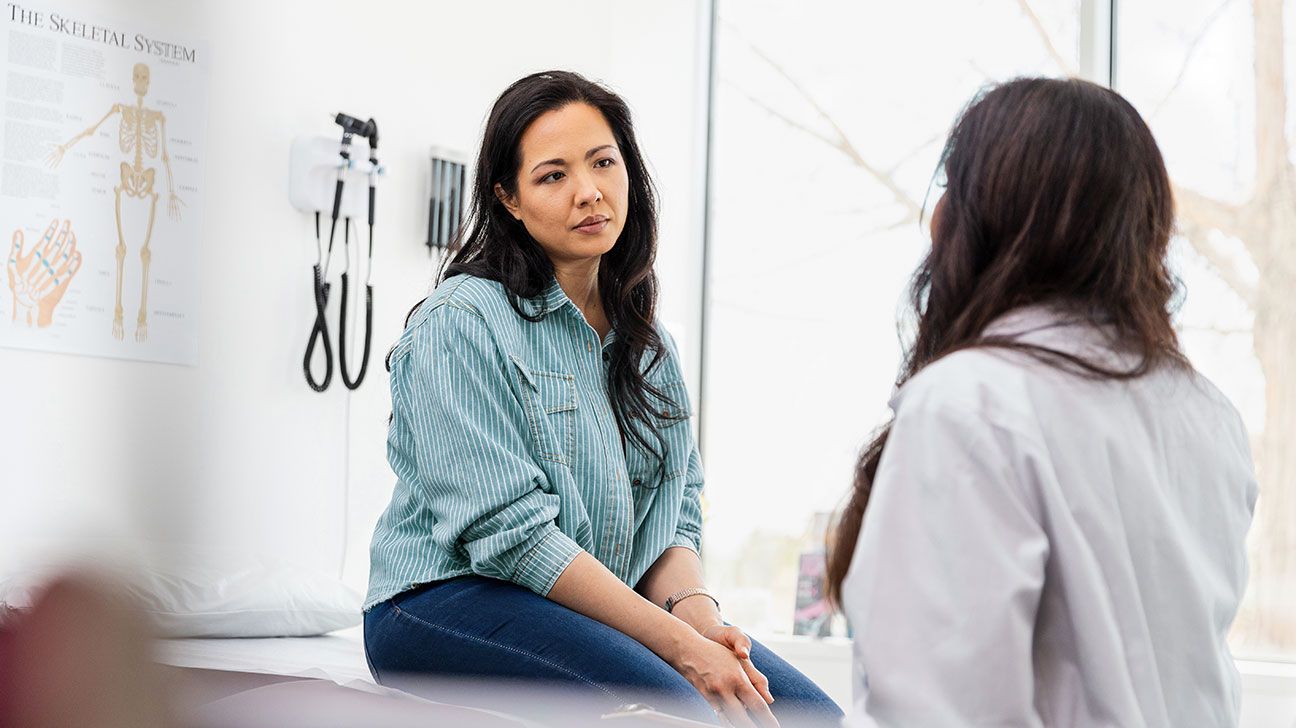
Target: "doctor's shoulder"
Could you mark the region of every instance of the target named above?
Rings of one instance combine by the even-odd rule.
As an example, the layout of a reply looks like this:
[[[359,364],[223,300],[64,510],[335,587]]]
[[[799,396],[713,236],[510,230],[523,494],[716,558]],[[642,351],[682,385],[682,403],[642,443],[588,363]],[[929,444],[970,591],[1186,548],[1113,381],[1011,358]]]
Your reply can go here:
[[[991,422],[1018,432],[1033,432],[1038,425],[1031,402],[1033,391],[1040,386],[1041,378],[1051,378],[1060,372],[1041,371],[1047,367],[1020,352],[986,347],[975,347],[953,352],[926,366],[897,390],[890,403],[897,419],[911,420],[955,417],[960,420]]]

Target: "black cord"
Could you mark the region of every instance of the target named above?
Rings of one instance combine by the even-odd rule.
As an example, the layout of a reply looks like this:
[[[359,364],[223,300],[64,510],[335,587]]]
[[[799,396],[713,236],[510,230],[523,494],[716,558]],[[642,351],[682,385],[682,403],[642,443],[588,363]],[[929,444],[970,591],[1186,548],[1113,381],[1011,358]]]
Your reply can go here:
[[[372,337],[372,285],[368,283],[368,275],[372,267],[372,252],[373,228],[371,223],[369,230],[369,253],[366,283],[366,305],[364,341],[360,368],[355,379],[351,379],[347,361],[348,357],[347,333],[349,288],[349,234],[351,223],[350,218],[347,218],[344,231],[344,244],[347,250],[348,260],[348,270],[342,273],[342,293],[339,338],[339,358],[343,381],[348,390],[356,390],[362,383],[366,375],[370,356]],[[372,207],[369,218],[372,219]]]
[[[340,334],[341,340],[340,344],[342,348],[339,357],[343,381],[348,390],[356,390],[362,383],[366,375],[370,357],[372,336],[373,292],[373,286],[366,283],[365,322],[365,333],[360,368],[355,379],[350,379],[346,351],[346,316],[342,318]],[[348,295],[348,283],[344,273],[342,284],[342,299],[345,306]]]
[[[313,268],[313,289],[316,307],[316,316],[303,360],[303,369],[307,383],[315,392],[323,392],[329,387],[333,374],[333,364],[332,349],[327,327],[326,312],[330,285],[324,282],[321,266],[317,263]],[[325,372],[322,382],[315,379],[311,366],[316,345],[322,341],[325,363]]]
[[[340,208],[344,184],[343,171],[340,169],[335,186],[327,254],[319,253],[321,260],[317,260],[313,273],[313,290],[316,306],[316,316],[303,360],[303,370],[308,384],[315,392],[324,392],[330,384],[333,374],[333,360],[331,343],[329,339],[326,317],[327,304],[330,287],[325,281],[331,259],[336,226]],[[311,369],[311,364],[316,346],[322,342],[325,358],[325,373],[322,381],[317,381]],[[340,155],[344,161],[349,159],[347,148],[350,142],[350,134],[344,133]],[[320,215],[317,210],[315,219],[317,252],[322,250],[322,242],[320,236]]]

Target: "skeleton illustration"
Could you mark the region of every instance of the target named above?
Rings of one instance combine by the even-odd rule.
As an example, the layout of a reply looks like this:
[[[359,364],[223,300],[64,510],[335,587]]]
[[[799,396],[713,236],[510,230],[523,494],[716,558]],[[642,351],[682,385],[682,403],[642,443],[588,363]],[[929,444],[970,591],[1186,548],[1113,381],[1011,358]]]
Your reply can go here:
[[[121,153],[133,156],[130,163],[123,161],[120,166],[120,183],[114,187],[115,208],[118,242],[116,249],[116,297],[112,333],[118,341],[124,338],[122,295],[122,272],[127,249],[122,222],[122,196],[149,200],[147,226],[140,252],[142,268],[141,299],[135,336],[137,342],[147,340],[147,302],[151,253],[149,248],[159,195],[154,189],[156,169],[145,164],[159,156],[166,171],[168,188],[168,214],[171,219],[179,220],[183,202],[175,195],[172,175],[166,145],[166,121],[164,113],[144,106],[144,97],[149,90],[150,70],[146,64],[139,63],[134,66],[132,75],[136,100],[135,104],[115,104],[98,122],[55,149],[48,158],[51,166],[57,167],[67,151],[79,141],[92,135],[114,114],[120,114],[119,131],[119,145]]]

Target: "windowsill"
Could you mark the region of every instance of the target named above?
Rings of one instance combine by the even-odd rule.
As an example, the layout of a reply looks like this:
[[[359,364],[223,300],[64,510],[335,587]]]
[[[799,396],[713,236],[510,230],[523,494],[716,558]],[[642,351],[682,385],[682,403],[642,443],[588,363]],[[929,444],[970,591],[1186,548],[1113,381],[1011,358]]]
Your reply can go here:
[[[845,637],[816,637],[778,633],[754,633],[753,637],[786,657],[785,652],[807,655],[816,659],[830,659],[843,655],[849,658],[853,640]]]
[[[784,634],[753,634],[759,641],[820,683],[840,703],[849,699],[849,684],[851,672],[852,640],[844,637],[817,638]],[[1244,694],[1248,696],[1264,695],[1296,700],[1296,662],[1280,660],[1250,659],[1234,659],[1241,676]]]
[[[1259,692],[1277,695],[1296,696],[1296,662],[1273,660],[1236,659],[1235,662],[1241,675],[1245,691],[1249,693]]]

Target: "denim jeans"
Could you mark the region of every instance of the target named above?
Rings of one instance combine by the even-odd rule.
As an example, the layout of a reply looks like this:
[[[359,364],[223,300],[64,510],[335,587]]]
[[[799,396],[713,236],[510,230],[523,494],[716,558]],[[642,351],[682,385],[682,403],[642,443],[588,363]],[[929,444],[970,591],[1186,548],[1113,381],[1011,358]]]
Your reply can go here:
[[[579,705],[609,711],[630,703],[645,703],[671,714],[713,724],[718,721],[708,702],[689,682],[653,652],[628,635],[511,583],[473,575],[415,587],[373,607],[364,617],[365,652],[375,679],[381,684],[410,690],[411,676],[469,679],[480,685],[483,678],[505,685],[519,681],[544,685],[545,692],[563,691],[579,698]],[[836,704],[805,676],[762,645],[753,642],[751,661],[768,679],[775,702],[769,707],[785,728],[796,725],[838,725],[843,714]],[[509,691],[500,689],[486,695],[505,696]],[[445,696],[434,694],[423,697],[445,700]],[[499,704],[475,707],[501,708]]]

